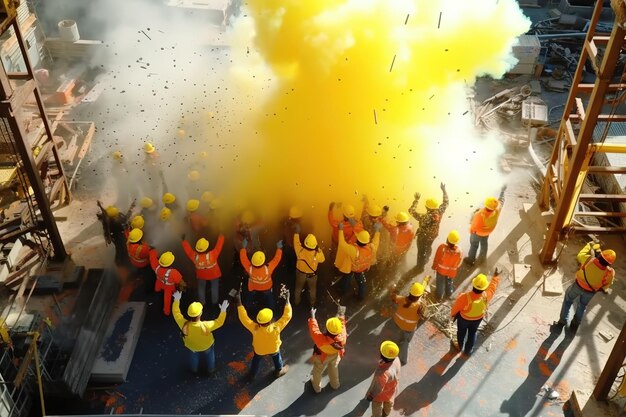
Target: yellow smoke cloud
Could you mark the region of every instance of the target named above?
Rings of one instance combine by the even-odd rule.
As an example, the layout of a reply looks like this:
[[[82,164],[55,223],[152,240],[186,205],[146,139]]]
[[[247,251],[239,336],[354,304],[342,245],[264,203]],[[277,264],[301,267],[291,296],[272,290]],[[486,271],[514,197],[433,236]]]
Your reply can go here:
[[[467,96],[477,77],[485,74],[499,79],[514,63],[509,54],[517,36],[525,32],[530,24],[514,0],[314,0],[248,0],[247,17],[237,22],[233,37],[233,74],[249,101],[250,112],[240,114],[248,128],[236,132],[245,148],[233,161],[230,168],[239,172],[229,189],[269,209],[272,201],[296,202],[306,208],[314,207],[321,215],[330,200],[357,203],[363,193],[382,204],[390,203],[394,212],[407,207],[415,190],[440,195],[438,182],[446,182],[452,198],[468,195],[480,199],[501,181],[495,174],[496,154],[501,151],[496,140],[481,137],[475,130]]]

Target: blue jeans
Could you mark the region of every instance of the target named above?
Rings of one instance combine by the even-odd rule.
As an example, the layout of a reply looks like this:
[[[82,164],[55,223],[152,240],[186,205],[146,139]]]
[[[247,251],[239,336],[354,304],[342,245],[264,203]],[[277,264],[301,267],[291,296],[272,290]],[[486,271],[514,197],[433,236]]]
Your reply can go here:
[[[437,300],[443,300],[444,294],[449,298],[455,290],[454,283],[454,279],[443,275],[437,272],[436,275],[436,296]]]
[[[208,371],[211,372],[215,370],[215,360],[214,343],[210,348],[204,351],[198,352],[190,351],[190,359],[191,369],[193,373],[197,373],[198,371],[200,359],[202,357],[204,357],[206,361]]]
[[[255,352],[251,364],[250,373],[250,377],[254,377],[257,373],[260,365],[260,361],[262,357],[268,355],[257,355]],[[274,365],[276,371],[280,371],[283,367],[283,362],[282,357],[279,350],[277,353],[269,355],[272,358]]]
[[[595,294],[595,292],[589,292],[584,290],[574,281],[566,291],[562,305],[560,316],[560,321],[564,323],[568,322],[569,313],[573,303],[578,299],[574,319],[576,322],[581,323],[585,311],[587,306]]]
[[[218,304],[219,296],[219,279],[208,280],[210,284],[211,298],[211,303],[214,305]],[[198,299],[201,304],[205,305],[206,299],[206,288],[207,280],[202,279],[197,279],[197,285]]]
[[[366,283],[366,277],[365,272],[353,272],[349,274],[343,274],[341,285],[342,291],[342,295],[345,297],[348,293],[350,289],[352,277],[354,277],[357,283],[358,289],[358,296],[361,300],[365,298],[367,292]]]
[[[260,295],[263,301],[258,309],[267,308],[274,310],[275,304],[272,289],[264,291],[249,291],[247,294],[247,309],[252,310],[253,305],[257,300]]]
[[[480,245],[479,259],[486,259],[487,255],[488,247],[488,236],[479,236],[474,233],[470,235],[470,249],[468,253],[468,257],[472,262],[476,261],[476,254]]]
[[[482,322],[482,318],[477,320],[469,320],[465,319],[458,313],[457,322],[457,340],[459,348],[463,350],[465,354],[469,355],[473,352],[473,348],[476,341],[477,335],[477,331],[481,322]],[[463,345],[467,335],[467,340],[463,348]]]

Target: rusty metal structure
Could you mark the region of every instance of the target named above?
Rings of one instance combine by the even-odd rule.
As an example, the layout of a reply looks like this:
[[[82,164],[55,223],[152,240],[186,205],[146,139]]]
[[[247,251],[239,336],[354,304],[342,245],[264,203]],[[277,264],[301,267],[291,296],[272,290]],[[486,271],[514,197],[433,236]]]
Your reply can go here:
[[[7,72],[4,65],[0,66],[0,168],[2,168],[2,187],[9,188],[18,195],[24,209],[9,218],[4,217],[0,229],[0,243],[10,242],[27,233],[35,239],[41,248],[41,253],[49,255],[57,260],[63,260],[67,255],[52,212],[52,207],[65,205],[71,200],[70,191],[58,150],[55,144],[51,128],[29,59],[28,51],[17,20],[17,10],[21,0],[0,0],[0,35],[10,31],[19,46],[25,72]],[[38,127],[32,128],[29,123],[34,119],[38,121]],[[26,103],[30,103],[28,111],[23,110]]]

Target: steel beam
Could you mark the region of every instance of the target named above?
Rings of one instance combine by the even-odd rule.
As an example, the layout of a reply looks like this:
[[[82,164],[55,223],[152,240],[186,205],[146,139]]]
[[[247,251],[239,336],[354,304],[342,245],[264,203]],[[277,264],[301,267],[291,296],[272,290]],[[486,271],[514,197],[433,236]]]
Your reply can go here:
[[[625,323],[616,341],[599,378],[593,392],[593,397],[599,401],[603,401],[607,399],[608,395],[621,367],[623,362],[626,357],[626,323]]]

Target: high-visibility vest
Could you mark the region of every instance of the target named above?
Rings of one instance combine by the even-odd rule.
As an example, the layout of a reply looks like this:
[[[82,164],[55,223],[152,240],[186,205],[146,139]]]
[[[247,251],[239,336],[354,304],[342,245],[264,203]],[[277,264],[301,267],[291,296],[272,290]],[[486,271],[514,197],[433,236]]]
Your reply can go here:
[[[411,227],[406,227],[404,228],[398,228],[398,233],[396,237],[395,244],[395,252],[399,254],[407,252],[412,243],[414,235]]]
[[[210,269],[216,266],[217,262],[215,260],[211,260],[210,252],[205,252],[207,253],[196,253],[194,262],[196,269]]]
[[[262,268],[250,266],[249,271],[248,270],[250,285],[252,286],[253,290],[264,291],[268,290],[272,288],[272,284],[271,275],[266,264]]]
[[[168,285],[174,285],[174,283],[169,281],[169,277],[172,271],[172,269],[170,268],[166,268],[159,265],[159,266],[156,267],[155,272],[157,277],[163,284]],[[158,273],[161,269],[162,268],[166,271],[162,274]]]
[[[475,215],[472,227],[478,236],[488,236],[495,228],[498,221],[501,210],[500,202],[497,209],[493,211],[489,212],[484,208],[480,209]]]
[[[418,311],[420,307],[420,302],[415,302],[408,306],[409,307],[404,307],[404,304],[400,304],[397,309],[394,315],[394,321],[398,326],[398,327],[404,331],[410,332],[415,330],[417,326],[419,320]]]
[[[448,277],[452,277],[456,276],[456,270],[458,269],[459,263],[461,257],[461,253],[457,246],[455,249],[450,249],[446,244],[442,250],[442,255],[439,260],[439,261],[435,267],[435,270],[440,274]]]
[[[140,256],[143,246],[141,243],[128,243],[127,248],[128,254],[131,261],[135,266],[147,266],[149,262],[149,256],[147,253],[145,258],[141,258]],[[136,245],[135,249],[133,252],[132,247],[134,245]]]
[[[577,284],[583,289],[587,291],[594,292],[600,291],[610,280],[615,271],[608,265],[604,270],[600,268],[599,261],[595,258],[590,256],[584,264],[579,269],[576,273]],[[584,279],[586,274],[586,280]],[[588,280],[589,286],[587,283]]]
[[[374,258],[373,250],[369,244],[365,246],[356,246],[357,251],[356,256],[352,263],[352,272],[363,272],[367,270],[371,265]]]
[[[460,312],[462,317],[468,320],[477,320],[481,319],[484,315],[487,309],[487,297],[485,293],[481,293],[481,295],[477,300],[472,300],[470,293],[466,293],[467,301],[467,306]]]

